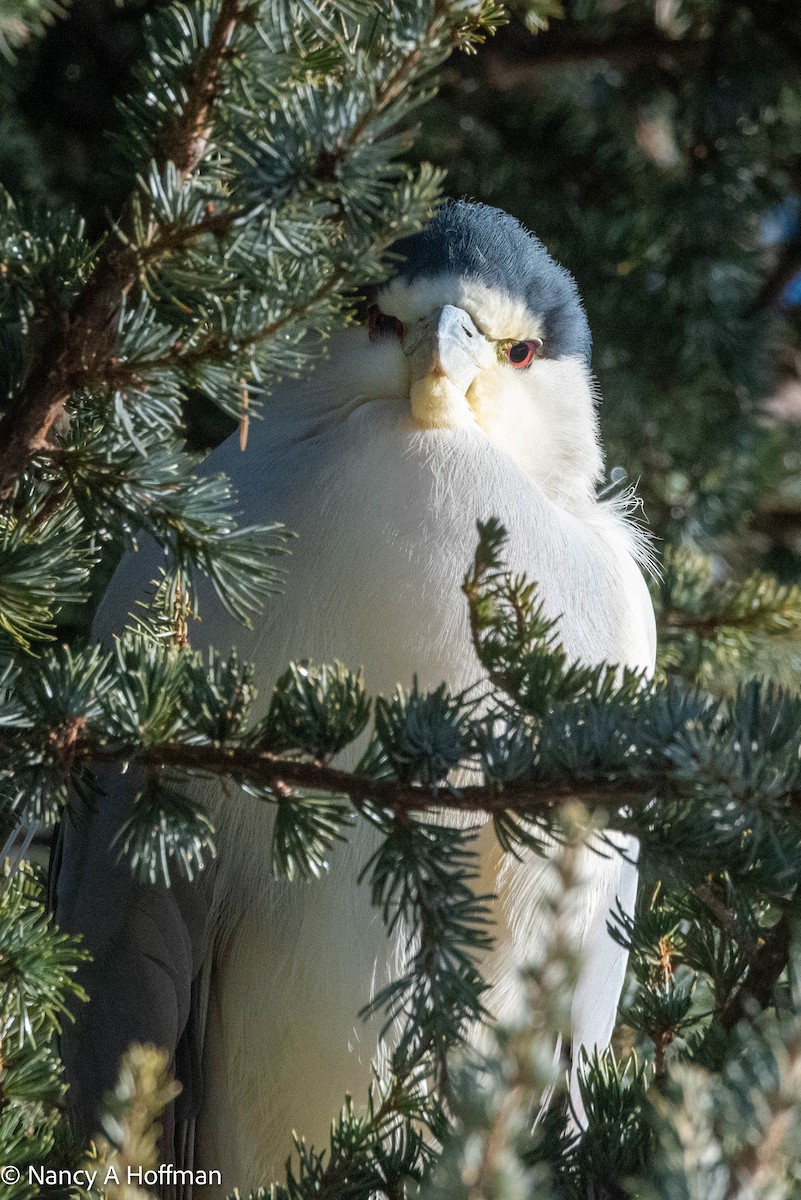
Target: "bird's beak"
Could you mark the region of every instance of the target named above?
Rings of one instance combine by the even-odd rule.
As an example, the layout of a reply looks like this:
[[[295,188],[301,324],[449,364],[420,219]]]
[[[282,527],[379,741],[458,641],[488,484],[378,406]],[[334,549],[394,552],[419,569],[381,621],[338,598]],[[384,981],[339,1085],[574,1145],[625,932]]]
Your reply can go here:
[[[404,350],[409,364],[410,378],[410,400],[414,422],[424,428],[445,428],[473,424],[475,419],[466,395],[479,372],[492,361],[491,347],[477,328],[469,314],[458,306],[446,305],[408,330],[404,339]]]
[[[429,374],[446,377],[461,395],[465,395],[484,363],[485,340],[466,311],[453,305],[446,305],[409,331],[403,347],[409,362],[411,380],[415,381]]]

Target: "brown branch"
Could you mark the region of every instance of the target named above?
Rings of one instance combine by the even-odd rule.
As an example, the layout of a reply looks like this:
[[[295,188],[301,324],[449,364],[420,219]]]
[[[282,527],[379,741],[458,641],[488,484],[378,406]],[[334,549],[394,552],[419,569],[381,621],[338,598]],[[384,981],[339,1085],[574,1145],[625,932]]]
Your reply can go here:
[[[246,335],[240,333],[234,340],[214,331],[204,340],[185,351],[177,344],[167,354],[151,359],[135,360],[129,363],[117,360],[109,361],[93,379],[94,383],[102,382],[118,387],[122,387],[151,371],[163,369],[188,369],[199,363],[227,357],[232,354],[232,341],[246,348],[267,340],[333,292],[344,281],[344,270],[339,270],[301,303],[294,305],[273,321]]]
[[[722,614],[716,615],[693,614],[679,610],[672,610],[658,614],[657,625],[668,630],[683,630],[694,633],[700,638],[708,638],[721,630],[732,629],[753,630],[759,619],[765,615],[764,610],[755,610],[739,616]]]
[[[482,56],[485,74],[490,84],[502,89],[524,84],[537,77],[543,69],[562,68],[592,62],[616,63],[631,69],[648,65],[673,68],[681,61],[697,59],[705,53],[706,39],[674,39],[657,34],[611,39],[578,38],[571,41],[560,27],[558,33],[519,40],[516,46],[509,46],[508,37],[498,39],[502,43],[497,49],[487,50]]]
[[[705,883],[689,889],[704,905],[714,918],[719,928],[746,956],[749,960],[754,961],[760,950],[760,945],[756,938],[746,930],[742,928],[726,905],[709,884]]]
[[[49,445],[49,434],[71,392],[83,382],[98,359],[109,355],[116,339],[118,313],[123,296],[129,291],[135,279],[135,261],[130,251],[116,243],[105,251],[82,291],[70,316],[63,327],[55,332],[44,346],[39,365],[29,377],[13,408],[9,410],[0,424],[0,498],[7,497],[17,477],[33,454]]]
[[[546,781],[513,782],[500,789],[477,784],[456,788],[444,787],[435,793],[415,785],[348,772],[322,762],[288,758],[268,751],[242,747],[228,750],[210,745],[201,746],[178,743],[163,744],[134,750],[129,759],[147,769],[174,768],[227,777],[270,788],[291,787],[349,796],[355,802],[375,803],[400,815],[457,808],[463,811],[492,814],[514,811],[525,813],[547,812],[579,800],[584,803],[610,805],[614,808],[643,801],[643,788],[634,789],[629,782],[604,781],[599,783],[557,783]],[[101,763],[120,762],[124,755],[119,748],[98,746],[91,737],[79,737],[70,744],[71,766],[79,759]]]
[[[186,226],[162,226],[155,231],[147,243],[137,249],[137,260],[140,265],[145,265],[151,260],[161,257],[166,254],[172,254],[206,234],[219,238],[224,237],[230,230],[235,221],[245,216],[245,210],[227,209],[221,212],[217,211],[212,202],[207,205],[205,216],[194,224]]]
[[[98,374],[98,365],[110,359],[116,339],[121,302],[139,278],[138,252],[125,242],[132,230],[132,206],[130,202],[120,223],[121,237],[108,239],[68,318],[46,343],[37,368],[32,372],[15,403],[0,423],[0,498],[6,498],[31,456],[48,446],[51,430],[71,393]],[[206,49],[202,52],[186,85],[186,99],[159,148],[158,162],[174,161],[183,175],[191,173],[197,166],[206,147],[210,110],[218,88],[220,65],[229,48],[241,11],[241,0],[223,0]]]
[[[168,130],[156,155],[157,161],[174,163],[183,176],[191,174],[202,159],[208,140],[211,108],[218,91],[221,63],[228,52],[241,15],[241,0],[222,0],[221,7],[207,46],[194,66],[193,76],[188,84],[186,100],[172,125]]]
[[[772,1003],[776,986],[788,963],[797,917],[795,903],[792,899],[768,934],[751,963],[745,980],[719,1016],[723,1029],[732,1030],[741,1020],[748,1018],[751,1007],[756,1007],[761,1011]]]

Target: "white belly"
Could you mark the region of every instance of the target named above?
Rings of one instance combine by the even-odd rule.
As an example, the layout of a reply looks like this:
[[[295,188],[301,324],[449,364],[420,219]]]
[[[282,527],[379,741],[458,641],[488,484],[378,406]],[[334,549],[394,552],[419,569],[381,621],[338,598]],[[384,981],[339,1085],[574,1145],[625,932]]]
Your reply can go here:
[[[647,621],[632,611],[633,564],[549,503],[534,483],[479,434],[468,430],[413,432],[401,406],[376,401],[312,437],[270,439],[264,430],[244,471],[243,496],[249,519],[279,518],[300,535],[291,559],[286,589],[251,633],[234,625],[207,591],[202,596],[203,625],[191,634],[193,645],[207,639],[221,651],[236,643],[243,657],[257,661],[264,691],[291,658],[302,656],[318,661],[338,658],[354,669],[363,664],[369,693],[410,685],[415,671],[423,688],[447,681],[455,691],[479,678],[460,585],[476,546],[475,520],[498,516],[509,529],[508,562],[538,581],[549,612],[562,616],[561,634],[571,657],[649,666]],[[361,1024],[356,1013],[386,981],[394,958],[365,886],[354,880],[374,848],[374,833],[359,823],[348,846],[334,849],[330,874],[319,882],[276,882],[269,873],[270,809],[252,798],[233,796],[219,807],[221,884],[231,931],[215,962],[205,1047],[204,1105],[198,1124],[195,1166],[222,1169],[224,1187],[254,1188],[278,1176],[292,1147],[292,1130],[323,1148],[330,1123],[349,1091],[364,1104],[378,1029]],[[511,924],[498,912],[506,946],[494,958],[495,1007],[505,1011],[515,1000],[509,978],[542,926],[535,884],[523,888],[527,913]],[[596,929],[620,881],[621,864],[595,861],[597,880],[584,923]],[[484,834],[486,888],[492,888],[501,857]],[[230,443],[212,457],[211,467],[224,470],[237,453]],[[541,862],[528,862],[529,883],[543,870]],[[622,980],[621,955],[608,945]]]

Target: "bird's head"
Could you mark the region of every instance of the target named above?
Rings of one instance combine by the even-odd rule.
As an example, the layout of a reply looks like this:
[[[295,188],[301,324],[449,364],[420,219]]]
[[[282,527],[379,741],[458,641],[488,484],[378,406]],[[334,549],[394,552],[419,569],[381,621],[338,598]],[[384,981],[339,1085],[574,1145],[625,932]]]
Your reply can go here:
[[[570,507],[592,497],[601,469],[593,383],[589,372],[590,332],[574,280],[515,219],[495,208],[467,202],[445,204],[423,232],[396,245],[401,264],[395,277],[377,291],[369,311],[364,354],[369,358],[363,378],[377,395],[408,398],[413,425],[428,430],[470,427],[482,433],[538,480],[551,498]]]

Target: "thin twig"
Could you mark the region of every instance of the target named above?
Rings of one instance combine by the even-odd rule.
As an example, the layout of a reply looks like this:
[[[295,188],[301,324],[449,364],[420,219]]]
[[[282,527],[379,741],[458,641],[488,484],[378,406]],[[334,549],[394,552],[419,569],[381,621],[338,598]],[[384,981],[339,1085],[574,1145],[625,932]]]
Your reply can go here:
[[[765,610],[755,610],[741,615],[721,614],[696,614],[680,610],[671,610],[660,613],[657,618],[657,625],[665,629],[690,631],[703,640],[723,630],[736,629],[752,630],[765,615]],[[774,616],[773,612],[767,615]]]
[[[206,150],[210,127],[210,112],[218,93],[221,63],[229,50],[241,16],[241,0],[223,0],[207,46],[196,63],[193,77],[187,89],[187,97],[175,120],[168,129],[156,157],[160,162],[173,162],[183,177],[189,175],[196,169]]]
[[[743,952],[748,960],[753,962],[759,954],[761,947],[757,939],[740,925],[732,912],[709,884],[705,883],[690,888],[691,893],[701,901],[714,918],[718,926],[735,945]]]
[[[755,1007],[761,1011],[772,1003],[776,986],[788,963],[798,914],[796,908],[798,894],[797,892],[765,939],[759,950],[752,960],[745,980],[720,1015],[720,1023],[724,1029],[731,1030],[742,1020],[748,1017],[750,1007]]]

